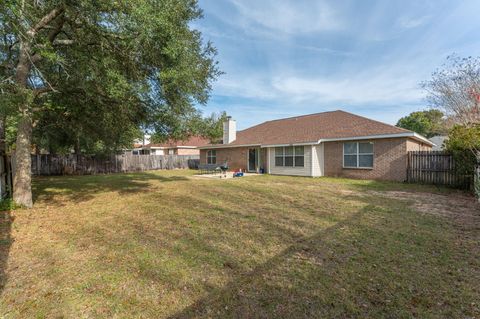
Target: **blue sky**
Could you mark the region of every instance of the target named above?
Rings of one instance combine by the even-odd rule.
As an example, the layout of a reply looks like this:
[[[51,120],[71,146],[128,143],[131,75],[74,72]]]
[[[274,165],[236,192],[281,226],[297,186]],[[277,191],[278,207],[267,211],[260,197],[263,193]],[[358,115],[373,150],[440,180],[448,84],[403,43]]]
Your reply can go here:
[[[339,0],[335,1],[313,0],[198,0],[205,17],[192,25],[203,33],[205,40],[211,40],[217,48],[219,65],[224,74],[214,83],[212,96],[207,106],[202,107],[204,113],[225,111],[236,119],[238,128],[243,129],[267,120],[331,110],[341,109],[393,124],[401,117],[413,111],[427,108],[425,93],[420,87],[420,82],[429,79],[432,72],[444,63],[447,56],[453,53],[463,56],[480,56],[480,18],[480,1],[432,0],[377,0]]]

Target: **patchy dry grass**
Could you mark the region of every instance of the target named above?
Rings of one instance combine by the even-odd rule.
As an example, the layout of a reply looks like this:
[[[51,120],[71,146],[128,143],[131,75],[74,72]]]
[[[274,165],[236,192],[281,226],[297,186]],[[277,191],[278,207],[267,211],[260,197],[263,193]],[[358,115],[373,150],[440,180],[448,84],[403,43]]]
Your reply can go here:
[[[36,202],[34,209],[0,213],[0,317],[13,318],[183,318],[200,317],[229,318],[233,317],[340,318],[374,317],[379,318],[480,318],[480,208],[473,199],[461,193],[419,186],[343,179],[260,176],[228,180],[192,180],[190,171],[164,171],[120,175],[42,178],[35,181]]]

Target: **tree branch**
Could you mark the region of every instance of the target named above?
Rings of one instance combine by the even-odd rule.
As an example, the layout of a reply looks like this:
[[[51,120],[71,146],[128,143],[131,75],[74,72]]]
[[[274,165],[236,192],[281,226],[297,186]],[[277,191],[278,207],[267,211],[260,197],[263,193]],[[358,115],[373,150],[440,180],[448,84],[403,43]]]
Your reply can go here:
[[[58,39],[60,40],[56,40],[51,44],[56,45],[70,45],[74,44],[74,40],[66,39]]]
[[[62,6],[57,7],[52,10],[46,15],[33,27],[29,30],[28,29],[27,34],[33,38],[41,29],[45,28],[48,24],[54,20],[59,16],[65,12],[65,8],[64,5],[60,5]]]
[[[34,89],[33,92],[36,98],[37,97],[41,95],[49,92],[53,92],[54,90],[50,87],[43,87],[45,88]]]
[[[60,32],[61,32],[63,27],[66,20],[64,15],[62,15],[60,19],[58,21],[56,25],[50,32],[48,38],[51,43],[53,43],[56,38]]]

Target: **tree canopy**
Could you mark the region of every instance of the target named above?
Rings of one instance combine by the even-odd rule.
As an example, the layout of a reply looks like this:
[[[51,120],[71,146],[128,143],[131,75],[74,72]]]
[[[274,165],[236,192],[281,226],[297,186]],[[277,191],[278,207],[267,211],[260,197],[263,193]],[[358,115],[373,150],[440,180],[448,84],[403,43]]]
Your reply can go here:
[[[471,152],[477,159],[480,163],[479,127],[480,125],[480,58],[470,57],[463,58],[453,55],[447,58],[447,62],[439,69],[432,74],[432,79],[423,83],[423,86],[429,94],[429,100],[432,107],[440,110],[444,110],[449,120],[453,123],[453,127],[449,134],[449,139],[446,145],[449,150],[458,152],[461,149]]]
[[[468,126],[480,123],[480,58],[468,57],[464,58],[454,55],[448,57],[446,63],[432,74],[432,78],[422,84],[428,93],[428,99],[432,107],[441,110],[456,124]]]
[[[420,111],[411,113],[407,116],[403,117],[397,122],[396,126],[410,130],[422,135],[428,138],[438,135],[446,134],[447,131],[443,112],[435,109],[430,110]]]
[[[216,49],[208,42],[204,43],[200,32],[191,28],[191,21],[202,17],[196,0],[147,0],[125,1],[101,0],[97,1],[83,0],[4,0],[0,9],[0,65],[1,115],[17,123],[15,152],[16,170],[14,185],[14,198],[17,203],[31,207],[30,172],[30,153],[32,145],[32,134],[38,142],[53,145],[53,141],[63,141],[79,146],[100,143],[111,145],[120,145],[137,133],[140,126],[154,126],[172,134],[179,134],[194,117],[199,117],[195,106],[207,103],[212,81],[220,74],[215,61]]]

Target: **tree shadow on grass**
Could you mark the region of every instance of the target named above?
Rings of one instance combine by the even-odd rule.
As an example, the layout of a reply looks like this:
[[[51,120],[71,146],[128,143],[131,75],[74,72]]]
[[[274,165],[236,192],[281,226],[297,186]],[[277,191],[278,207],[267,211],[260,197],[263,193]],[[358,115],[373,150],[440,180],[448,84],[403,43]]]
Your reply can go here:
[[[334,276],[335,264],[331,259],[335,258],[337,263],[349,257],[340,251],[333,257],[332,252],[324,240],[339,231],[344,227],[356,223],[364,211],[359,211],[347,219],[308,237],[301,237],[293,244],[269,260],[246,273],[241,273],[225,286],[219,289],[215,289],[206,296],[198,300],[194,304],[171,316],[170,319],[187,318],[256,318],[279,317],[287,318],[296,317],[303,317],[307,318],[319,316],[318,309],[335,307],[330,302],[319,300],[316,288],[318,277],[328,275]],[[298,280],[308,284],[304,287],[300,287]],[[292,281],[286,285],[285,280]],[[311,281],[312,285],[307,283]]]
[[[0,296],[3,291],[7,280],[6,270],[9,253],[13,240],[11,236],[11,231],[12,227],[13,219],[9,211],[0,211]]]
[[[103,192],[116,192],[122,194],[130,194],[145,191],[155,182],[164,182],[185,181],[190,180],[184,176],[163,176],[153,173],[143,172],[141,173],[117,174],[103,175],[65,176],[43,177],[37,177],[34,181],[32,188],[34,198],[34,202],[41,201],[59,205],[65,205],[65,200],[77,203],[92,199],[96,193]]]
[[[452,269],[449,253],[441,253],[446,244],[442,239],[444,227],[429,218],[416,218],[414,214],[400,212],[408,209],[408,205],[399,201],[389,202],[375,196],[347,196],[343,199],[364,202],[365,206],[349,217],[308,237],[299,237],[297,241],[275,256],[249,271],[234,271],[234,275],[229,283],[220,288],[210,287],[208,294],[169,318],[330,318],[381,317],[388,313],[395,317],[407,317],[425,314],[437,314],[440,318],[451,310],[458,313],[452,317],[459,315],[461,309],[435,307],[436,303],[450,301],[444,295],[450,284],[442,286],[441,282]],[[409,228],[410,223],[422,225],[417,230]],[[460,298],[452,297],[451,302],[460,302]],[[462,301],[462,305],[468,305],[472,300]],[[452,285],[459,278],[451,278]],[[442,269],[437,274],[433,269]]]

